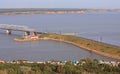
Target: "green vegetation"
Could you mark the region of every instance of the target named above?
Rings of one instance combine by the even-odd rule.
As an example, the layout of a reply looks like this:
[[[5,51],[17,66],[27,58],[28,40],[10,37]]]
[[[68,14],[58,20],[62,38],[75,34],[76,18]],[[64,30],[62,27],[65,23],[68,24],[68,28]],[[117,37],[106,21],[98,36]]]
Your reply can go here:
[[[23,37],[17,37],[19,38],[15,38],[21,40],[26,39]]]
[[[60,40],[67,41],[77,44],[77,46],[79,46],[86,49],[90,49],[90,51],[96,51],[100,54],[114,58],[120,59],[120,47],[108,44],[96,41],[88,39],[82,38],[83,37],[78,37],[70,35],[55,34],[41,34],[40,33],[39,38],[42,38],[47,37],[48,38]]]
[[[64,65],[55,64],[47,63],[47,61],[44,65],[44,63],[39,64],[37,63],[21,63],[17,64],[13,63],[15,64],[9,63],[0,63],[0,74],[119,74],[120,72],[120,64],[119,64],[116,66],[114,66],[106,64],[101,64],[97,61],[99,60],[92,60],[87,58],[87,59],[80,60],[77,64],[78,65],[71,64],[73,63],[69,61],[64,64]]]
[[[23,37],[18,37],[13,39],[16,41],[22,41],[26,39]]]
[[[49,34],[43,33],[45,34],[41,34],[40,33],[39,38],[49,37]]]

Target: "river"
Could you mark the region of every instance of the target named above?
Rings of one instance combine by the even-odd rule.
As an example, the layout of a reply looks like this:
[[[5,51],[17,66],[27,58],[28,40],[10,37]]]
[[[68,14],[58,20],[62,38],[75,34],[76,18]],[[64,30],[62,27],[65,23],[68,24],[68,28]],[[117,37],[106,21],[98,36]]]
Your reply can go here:
[[[79,36],[95,40],[115,45],[120,46],[120,38],[119,40],[120,34],[120,20],[119,22],[120,17],[120,13],[116,13],[109,12],[105,13],[94,13],[76,14],[39,14],[21,15],[0,15],[0,23],[3,24],[8,24],[25,25],[29,27],[33,28],[39,31],[45,32],[64,33],[75,33]],[[12,39],[15,37],[17,37],[23,34],[22,32],[12,32],[12,35],[6,35],[4,31],[2,30],[0,30],[0,58],[9,61],[16,59],[25,59],[35,61],[45,61],[53,59],[58,60],[77,60],[88,57],[93,59],[95,58],[101,60],[115,60],[110,58],[109,58],[98,55],[72,45],[60,42],[52,41],[39,41],[21,42],[16,42]]]

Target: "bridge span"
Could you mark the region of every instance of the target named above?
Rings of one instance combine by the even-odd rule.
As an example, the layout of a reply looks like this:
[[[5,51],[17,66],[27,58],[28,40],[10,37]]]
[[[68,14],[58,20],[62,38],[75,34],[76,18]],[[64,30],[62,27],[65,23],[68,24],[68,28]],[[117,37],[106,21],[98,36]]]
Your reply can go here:
[[[30,28],[26,26],[22,26],[10,24],[0,24],[0,29],[6,30],[7,35],[8,34],[11,34],[12,30],[15,31],[23,31],[25,36],[29,36],[30,34],[30,32],[33,32],[31,33],[35,35],[39,32],[35,31],[35,29]]]

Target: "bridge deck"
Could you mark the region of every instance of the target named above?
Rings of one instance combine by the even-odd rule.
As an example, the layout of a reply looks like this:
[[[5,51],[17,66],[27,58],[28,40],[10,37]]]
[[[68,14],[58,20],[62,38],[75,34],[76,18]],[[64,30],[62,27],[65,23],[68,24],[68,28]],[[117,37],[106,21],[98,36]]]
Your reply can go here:
[[[24,26],[14,25],[4,24],[0,24],[0,29],[12,30],[19,31],[24,31],[35,32],[35,30],[27,27],[28,26]]]

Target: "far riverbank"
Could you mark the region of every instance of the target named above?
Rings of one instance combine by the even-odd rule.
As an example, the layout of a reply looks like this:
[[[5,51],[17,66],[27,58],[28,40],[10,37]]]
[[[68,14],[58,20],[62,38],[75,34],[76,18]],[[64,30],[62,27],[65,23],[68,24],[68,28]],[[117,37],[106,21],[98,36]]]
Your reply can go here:
[[[69,9],[65,8],[66,9],[58,8],[18,8],[16,9],[0,9],[0,15],[12,15],[25,14],[79,14],[93,12],[120,12],[120,9],[77,9],[67,8]]]

